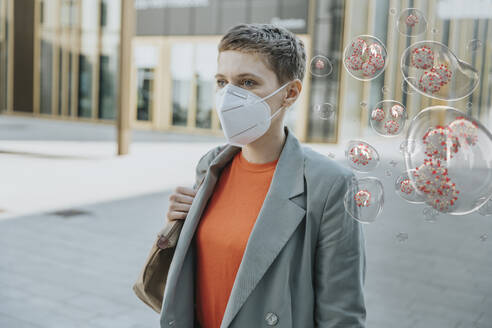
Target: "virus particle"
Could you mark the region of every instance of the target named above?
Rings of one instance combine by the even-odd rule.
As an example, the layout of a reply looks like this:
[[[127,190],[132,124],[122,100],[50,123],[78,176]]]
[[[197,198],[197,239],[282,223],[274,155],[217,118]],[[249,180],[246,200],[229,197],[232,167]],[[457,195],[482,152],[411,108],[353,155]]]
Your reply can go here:
[[[390,112],[391,116],[395,119],[403,118],[405,109],[401,106],[402,105],[396,104],[391,107]]]
[[[397,134],[399,130],[400,126],[399,123],[393,120],[387,120],[384,124],[384,128],[387,133],[387,134],[392,135]]]
[[[372,151],[366,144],[360,143],[350,149],[349,154],[349,159],[355,164],[361,166],[366,166],[373,160]]]
[[[368,190],[364,189],[363,190],[359,190],[354,196],[354,198],[355,202],[358,207],[369,207],[371,203],[370,201],[371,199],[371,194]]]
[[[428,157],[443,160],[449,159],[453,157],[453,153],[457,153],[459,149],[459,143],[456,137],[454,137],[450,128],[448,127],[437,126],[429,129],[425,134],[422,139],[425,147],[425,153]]]
[[[377,108],[373,110],[371,114],[371,118],[376,121],[380,122],[384,120],[385,118],[385,113],[383,109],[381,108]]]
[[[429,71],[425,71],[421,76],[419,82],[418,87],[421,91],[426,92],[435,93],[439,91],[441,86],[441,79],[439,75],[437,73]]]
[[[434,54],[432,50],[427,46],[421,46],[423,47],[416,48],[412,51],[411,58],[411,64],[415,67],[421,69],[427,69],[432,67],[433,66],[434,58]]]

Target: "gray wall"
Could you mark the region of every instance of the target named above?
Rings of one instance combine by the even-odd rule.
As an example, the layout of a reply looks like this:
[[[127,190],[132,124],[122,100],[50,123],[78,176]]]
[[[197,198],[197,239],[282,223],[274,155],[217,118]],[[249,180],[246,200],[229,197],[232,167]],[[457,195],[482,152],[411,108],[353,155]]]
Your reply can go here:
[[[282,19],[304,19],[306,25],[301,29],[289,28],[293,33],[307,33],[308,1],[304,0],[209,0],[209,5],[205,7],[173,8],[169,7],[159,8],[137,9],[137,15],[136,32],[137,36],[154,35],[219,35],[223,34],[231,27],[239,23],[270,23],[273,16]]]

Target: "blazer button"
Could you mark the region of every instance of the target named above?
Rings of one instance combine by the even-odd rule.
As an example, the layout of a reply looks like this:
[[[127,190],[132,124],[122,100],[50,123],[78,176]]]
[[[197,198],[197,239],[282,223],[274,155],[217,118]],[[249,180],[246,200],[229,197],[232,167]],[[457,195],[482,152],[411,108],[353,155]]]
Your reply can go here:
[[[271,312],[268,312],[265,317],[265,321],[267,322],[267,325],[272,326],[276,325],[278,322],[278,317],[275,313]]]

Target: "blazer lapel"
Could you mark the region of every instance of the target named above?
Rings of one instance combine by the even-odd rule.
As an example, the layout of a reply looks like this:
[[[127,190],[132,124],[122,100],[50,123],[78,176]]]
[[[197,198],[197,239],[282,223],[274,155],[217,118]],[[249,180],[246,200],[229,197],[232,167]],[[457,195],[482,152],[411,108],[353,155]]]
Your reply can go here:
[[[277,164],[270,187],[251,233],[239,268],[234,283],[222,321],[221,328],[227,328],[246,300],[304,217],[306,211],[294,202],[293,198],[304,192],[304,158],[301,146],[296,137],[285,127],[287,138]]]

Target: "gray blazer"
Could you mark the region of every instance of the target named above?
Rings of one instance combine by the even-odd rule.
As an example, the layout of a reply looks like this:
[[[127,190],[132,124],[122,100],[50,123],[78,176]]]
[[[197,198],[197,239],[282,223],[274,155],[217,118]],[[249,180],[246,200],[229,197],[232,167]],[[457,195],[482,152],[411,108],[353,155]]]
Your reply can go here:
[[[254,328],[274,326],[284,328],[309,328],[313,327],[334,328],[365,328],[366,311],[363,290],[366,269],[365,242],[361,224],[353,219],[346,213],[343,200],[348,180],[353,177],[351,171],[309,147],[301,145],[289,128],[285,126],[286,140],[278,161],[269,190],[249,238],[228,302],[220,328]],[[194,234],[203,211],[213,191],[222,169],[242,148],[226,144],[211,149],[200,160],[196,168],[196,185],[204,179],[196,195],[183,225],[168,274],[160,321],[161,328],[177,327],[182,328],[192,328],[197,326],[194,313],[195,249]]]

